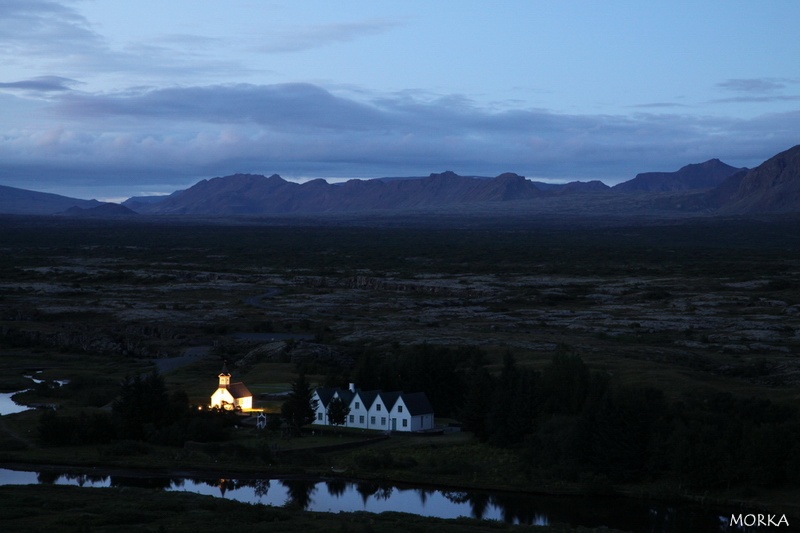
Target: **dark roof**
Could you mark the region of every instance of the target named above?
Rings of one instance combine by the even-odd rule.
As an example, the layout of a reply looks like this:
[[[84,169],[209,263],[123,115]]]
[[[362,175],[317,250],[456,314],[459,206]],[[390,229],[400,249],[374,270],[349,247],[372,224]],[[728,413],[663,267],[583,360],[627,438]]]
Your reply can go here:
[[[326,408],[333,397],[336,393],[349,406],[356,394],[360,397],[365,409],[369,410],[378,398],[382,401],[388,412],[392,410],[399,399],[402,399],[408,411],[412,416],[416,416],[426,414],[433,414],[434,410],[425,392],[407,393],[397,391],[385,392],[380,390],[364,391],[358,390],[354,393],[347,389],[319,387],[315,390],[320,399],[324,408]]]
[[[228,390],[234,398],[242,398],[252,396],[252,395],[245,385],[241,382],[233,383],[228,386]]]
[[[391,411],[398,399],[403,393],[399,391],[394,391],[390,392],[381,392],[380,396],[384,403],[386,407],[387,411]]]
[[[224,360],[223,365],[220,375],[223,375],[230,376],[230,374],[227,368],[227,362],[225,361]]]
[[[335,388],[320,387],[316,389],[316,393],[320,399],[321,406],[326,408],[329,402],[333,397],[333,395],[339,390]]]
[[[413,416],[425,414],[431,414],[434,412],[433,408],[424,392],[418,392],[416,393],[408,393],[402,395],[403,400],[410,414]]]
[[[345,405],[349,405],[352,400],[355,394],[348,389],[341,390],[343,389],[337,389],[338,397],[343,401]]]
[[[381,391],[375,390],[371,391],[355,391],[359,396],[364,404],[364,408],[369,409],[372,405],[378,396]]]

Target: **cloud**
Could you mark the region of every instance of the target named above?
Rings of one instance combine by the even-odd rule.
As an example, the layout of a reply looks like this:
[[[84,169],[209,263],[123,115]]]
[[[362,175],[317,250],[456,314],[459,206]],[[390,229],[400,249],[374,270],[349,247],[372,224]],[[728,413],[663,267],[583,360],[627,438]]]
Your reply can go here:
[[[264,53],[281,53],[298,52],[334,44],[351,42],[363,37],[381,34],[389,31],[402,24],[401,21],[377,19],[373,20],[315,25],[291,28],[281,31],[273,31],[264,37],[264,41],[255,47],[256,51]]]
[[[731,79],[718,83],[717,87],[731,91],[749,93],[770,93],[786,87],[788,80],[776,78],[751,78],[747,79]]]
[[[0,5],[0,53],[9,61],[15,63],[27,56],[56,54],[63,57],[66,49],[74,56],[93,53],[100,47],[104,46],[102,38],[92,30],[88,21],[75,10],[58,2],[46,0],[4,0]]]
[[[285,176],[372,177],[391,175],[421,175],[449,169],[468,174],[496,175],[506,170],[546,179],[601,179],[610,184],[629,179],[639,172],[675,169],[716,157],[735,166],[753,166],[798,142],[800,111],[746,119],[667,113],[641,112],[628,115],[568,114],[528,108],[495,110],[460,95],[438,95],[408,92],[393,95],[346,97],[312,84],[237,84],[153,89],[136,89],[110,94],[55,92],[38,112],[56,120],[51,128],[0,131],[0,180],[18,179],[57,180],[62,186],[67,183],[127,184],[135,189],[172,180],[177,188],[186,186],[189,180],[238,172],[277,173]]]
[[[800,96],[794,95],[766,95],[762,96],[755,95],[751,96],[743,96],[712,100],[712,103],[758,103],[781,102],[785,102],[800,101]]]
[[[629,106],[631,108],[649,109],[664,108],[684,108],[688,105],[674,102],[652,102],[654,103],[637,104]]]
[[[5,89],[20,90],[36,92],[54,92],[71,91],[71,86],[80,83],[75,80],[58,76],[41,76],[32,79],[13,82],[0,82],[0,89]]]
[[[265,85],[239,84],[133,91],[107,95],[71,95],[63,98],[56,108],[61,112],[74,118],[119,116],[225,124],[232,123],[255,124],[282,131],[326,129],[353,130],[373,129],[383,122],[381,112],[371,106],[341,97],[312,84],[291,83],[287,84]]]

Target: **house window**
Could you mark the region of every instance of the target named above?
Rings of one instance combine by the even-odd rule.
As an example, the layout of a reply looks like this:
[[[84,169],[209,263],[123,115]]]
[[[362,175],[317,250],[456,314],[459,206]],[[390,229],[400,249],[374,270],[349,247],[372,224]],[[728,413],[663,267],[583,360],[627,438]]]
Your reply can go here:
[[[373,426],[374,425],[376,420],[375,416],[372,416],[370,420],[370,422]]]
[[[397,410],[398,413],[402,413],[403,411],[403,407],[402,405],[398,405]]]
[[[349,415],[349,421],[350,423],[354,423],[355,417],[354,415]]]
[[[407,427],[408,425],[408,421],[407,419],[403,419],[402,421],[402,425],[403,427]]]
[[[360,402],[355,402],[355,409],[359,409],[360,407]]]
[[[379,404],[377,404],[376,409],[377,411],[381,411],[381,405]]]
[[[322,413],[317,413],[317,420],[321,421],[322,419]]]
[[[381,426],[386,425],[386,419],[385,417],[381,417]]]
[[[365,419],[365,416],[363,415],[362,414],[359,418],[359,423],[363,424]]]

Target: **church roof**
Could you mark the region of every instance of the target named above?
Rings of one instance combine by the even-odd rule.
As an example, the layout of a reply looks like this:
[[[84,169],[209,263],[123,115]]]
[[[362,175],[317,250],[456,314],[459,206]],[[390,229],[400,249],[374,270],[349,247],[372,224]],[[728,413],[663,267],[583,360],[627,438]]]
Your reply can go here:
[[[233,383],[228,386],[228,390],[234,398],[241,398],[248,397],[252,396],[252,395],[245,385],[241,382],[236,382],[238,383]]]

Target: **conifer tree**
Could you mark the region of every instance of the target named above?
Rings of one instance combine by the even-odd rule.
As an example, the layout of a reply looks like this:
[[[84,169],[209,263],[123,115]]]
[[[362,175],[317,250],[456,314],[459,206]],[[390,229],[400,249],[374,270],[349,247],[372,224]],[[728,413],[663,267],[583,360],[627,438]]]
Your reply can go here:
[[[292,391],[282,407],[282,416],[292,429],[292,433],[296,436],[300,436],[302,426],[312,423],[314,421],[317,404],[317,401],[313,399],[313,391],[304,374],[300,373],[292,385]]]

